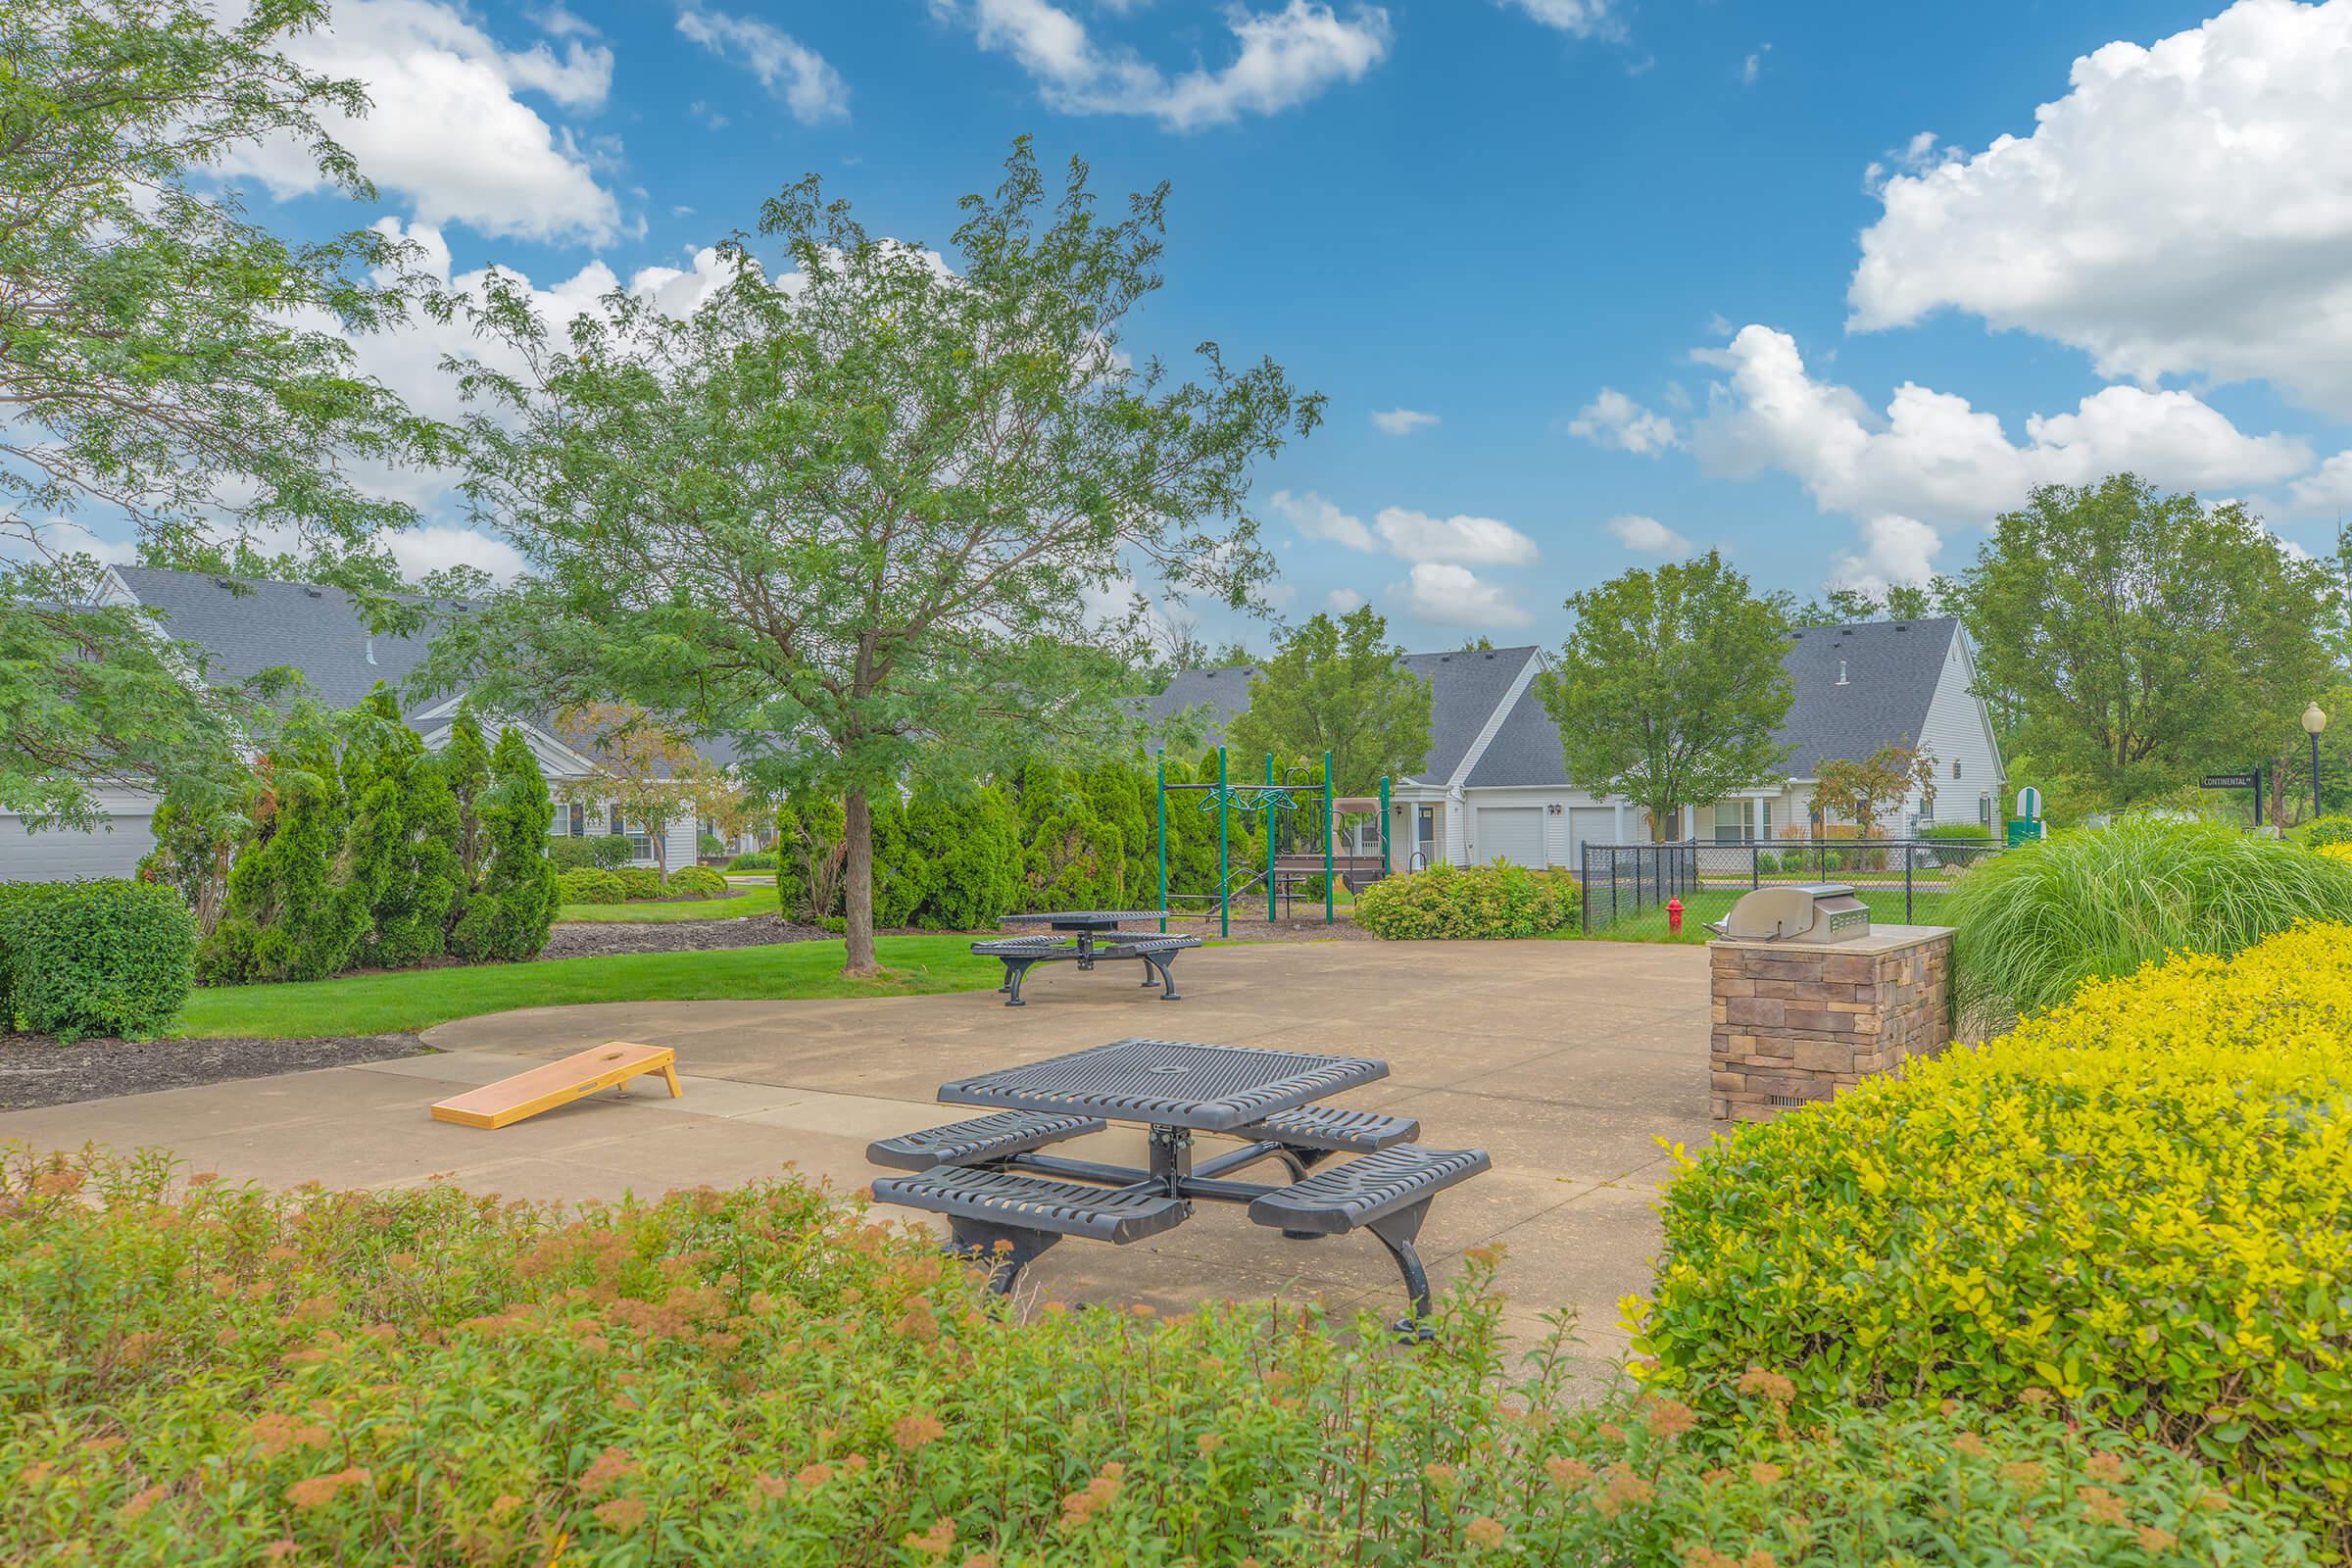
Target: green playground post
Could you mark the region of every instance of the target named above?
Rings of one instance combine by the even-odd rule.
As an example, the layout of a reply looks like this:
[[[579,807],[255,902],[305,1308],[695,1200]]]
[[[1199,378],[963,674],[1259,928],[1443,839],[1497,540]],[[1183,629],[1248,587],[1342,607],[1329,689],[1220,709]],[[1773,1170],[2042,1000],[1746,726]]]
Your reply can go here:
[[[1159,930],[1163,935],[1167,929],[1168,889],[1167,878],[1167,822],[1164,747],[1156,751],[1156,768],[1158,906],[1162,912],[1159,921]]]
[[[1265,775],[1269,793],[1260,799],[1261,816],[1265,820],[1267,855],[1267,918],[1270,926],[1277,920],[1276,894],[1278,875],[1278,847],[1276,798],[1271,792],[1275,783],[1274,760],[1269,751],[1265,760]]]
[[[1220,936],[1230,937],[1229,799],[1229,788],[1226,748],[1220,744],[1218,751],[1218,860],[1220,914]]]
[[[1333,881],[1336,817],[1332,776],[1332,754],[1327,749],[1323,758],[1324,856],[1326,894],[1326,925],[1333,925],[1336,921]]]
[[[1380,782],[1382,864],[1384,878],[1391,873],[1390,822],[1392,809],[1390,796],[1391,785],[1389,777],[1384,775]]]

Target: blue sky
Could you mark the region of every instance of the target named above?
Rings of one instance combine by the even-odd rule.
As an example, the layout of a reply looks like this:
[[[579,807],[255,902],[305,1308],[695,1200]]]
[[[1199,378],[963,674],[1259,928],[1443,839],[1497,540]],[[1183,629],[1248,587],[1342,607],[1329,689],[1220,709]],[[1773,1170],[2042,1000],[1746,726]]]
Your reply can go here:
[[[1105,194],[1172,182],[1168,286],[1136,321],[1131,346],[1180,360],[1199,339],[1276,360],[1331,401],[1327,427],[1263,469],[1256,504],[1285,564],[1285,612],[1372,601],[1415,648],[1476,635],[1556,642],[1564,595],[1631,567],[1717,544],[1761,586],[1812,593],[1832,579],[1871,586],[1965,565],[1988,518],[2034,483],[2135,466],[2164,483],[2252,500],[2291,545],[2327,549],[2351,486],[2352,310],[2352,1],[1923,6],[1744,0],[564,0],[563,7],[343,0],[333,35],[305,45],[321,66],[367,79],[378,108],[348,139],[383,188],[371,211],[313,192],[280,153],[247,159],[257,216],[305,231],[382,219],[445,251],[454,276],[493,264],[527,274],[558,311],[620,280],[693,297],[695,256],[788,180],[818,172],[874,231],[944,244],[959,193],[991,184],[1011,137],[1031,133],[1049,163],[1084,155]],[[437,341],[367,347],[369,366],[437,413]],[[421,564],[499,556],[441,529],[410,547]]]

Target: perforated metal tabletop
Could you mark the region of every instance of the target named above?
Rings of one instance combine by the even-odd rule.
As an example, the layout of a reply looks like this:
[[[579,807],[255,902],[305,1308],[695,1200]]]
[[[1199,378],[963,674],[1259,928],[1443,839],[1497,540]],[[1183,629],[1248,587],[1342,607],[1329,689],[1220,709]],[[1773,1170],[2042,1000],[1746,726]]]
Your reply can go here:
[[[942,1086],[941,1102],[1035,1110],[1069,1111],[1167,1127],[1215,1132],[1231,1131],[1279,1111],[1305,1105],[1328,1094],[1388,1076],[1387,1063],[1373,1059],[1144,1039],[1131,1039]]]
[[[1116,927],[1126,921],[1159,920],[1169,912],[1164,909],[1147,910],[1076,910],[1004,914],[999,921],[1004,924],[1049,924],[1055,930],[1098,930]]]

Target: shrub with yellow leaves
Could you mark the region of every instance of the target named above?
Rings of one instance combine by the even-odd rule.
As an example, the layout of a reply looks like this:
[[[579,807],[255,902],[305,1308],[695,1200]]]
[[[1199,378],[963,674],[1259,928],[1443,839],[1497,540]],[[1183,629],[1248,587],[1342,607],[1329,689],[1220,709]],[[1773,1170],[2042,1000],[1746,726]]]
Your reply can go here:
[[[2296,1512],[2341,1555],[2352,1551],[2352,927],[2308,925],[2225,958],[2191,955],[2082,988],[2074,1002],[1978,1049],[1963,1049],[1729,1139],[1691,1160],[1664,1197],[1665,1245],[1652,1299],[1632,1304],[1640,1352],[1655,1359],[1653,1383],[1709,1411],[1726,1408],[1749,1367],[1775,1367],[1791,1379],[1800,1409],[1838,1400],[1948,1396],[1999,1404],[2022,1401],[2136,1432],[2199,1457],[2234,1488]]]

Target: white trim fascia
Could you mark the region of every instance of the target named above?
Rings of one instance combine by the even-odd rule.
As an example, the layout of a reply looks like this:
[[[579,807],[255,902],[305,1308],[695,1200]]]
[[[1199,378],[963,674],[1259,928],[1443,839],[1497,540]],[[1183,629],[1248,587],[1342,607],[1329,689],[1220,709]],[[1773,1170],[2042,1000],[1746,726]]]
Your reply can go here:
[[[2000,789],[2005,792],[2008,784],[2006,761],[1999,744],[1997,730],[1990,717],[1988,705],[1977,689],[1978,672],[1973,653],[1973,645],[1966,632],[1965,625],[1955,617],[1953,636],[1960,650],[1968,679],[1967,694],[1974,705],[1995,765],[1995,775]],[[1995,800],[1995,809],[2003,809],[2002,802]]]
[[[1544,662],[1542,649],[1533,650],[1522,668],[1489,716],[1457,765],[1445,783],[1448,793],[1459,799],[1467,777],[1474,768]]]

